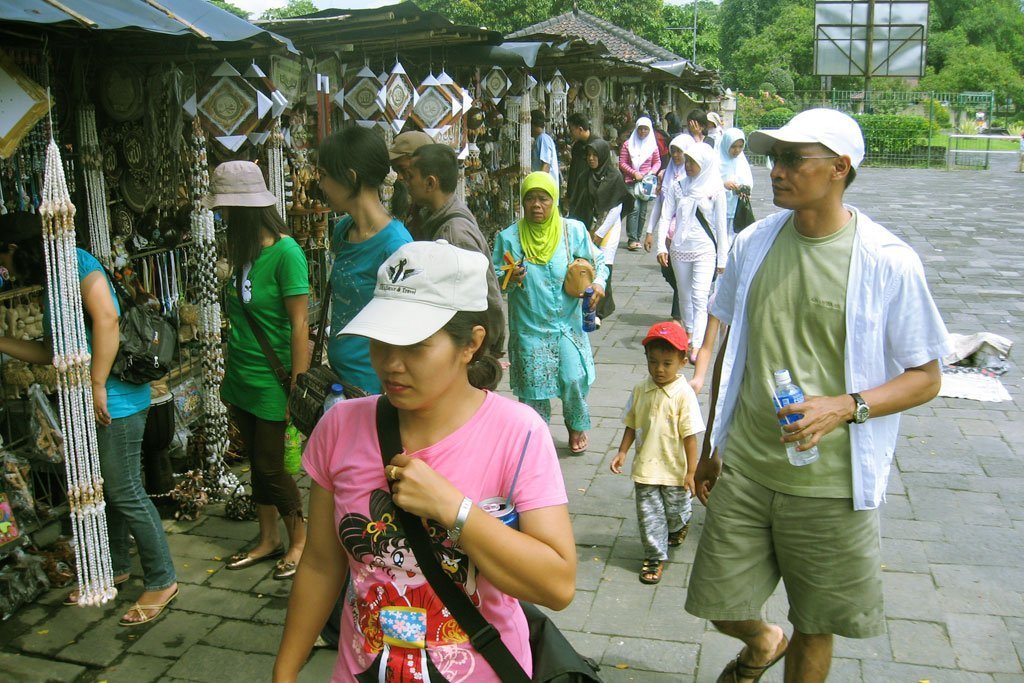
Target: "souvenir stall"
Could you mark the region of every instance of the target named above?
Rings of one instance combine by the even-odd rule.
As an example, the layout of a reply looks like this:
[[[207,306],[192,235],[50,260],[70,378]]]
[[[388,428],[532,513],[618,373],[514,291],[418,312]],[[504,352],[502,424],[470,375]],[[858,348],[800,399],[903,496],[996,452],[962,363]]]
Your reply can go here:
[[[198,202],[208,189],[210,165],[227,158],[253,158],[266,164],[281,190],[286,176],[279,121],[287,106],[279,90],[252,61],[254,57],[293,56],[290,42],[198,0],[167,0],[159,7],[146,2],[88,3],[76,8],[33,0],[13,0],[0,8],[0,195],[0,244],[7,245],[27,227],[42,232],[48,287],[26,287],[0,267],[0,335],[26,340],[53,339],[54,364],[36,367],[2,356],[0,365],[0,617],[6,617],[45,588],[79,579],[83,605],[101,604],[114,597],[89,374],[89,355],[75,252],[76,245],[95,255],[134,304],[157,309],[177,330],[178,351],[164,379],[153,383],[153,392],[175,416],[166,441],[173,440],[190,475],[166,483],[149,493],[158,500],[176,500],[179,515],[194,515],[206,499],[229,496],[241,487],[227,466],[228,420],[218,392],[223,373],[221,295],[216,218]],[[63,530],[71,540],[43,551]],[[51,312],[45,327],[43,309]]]

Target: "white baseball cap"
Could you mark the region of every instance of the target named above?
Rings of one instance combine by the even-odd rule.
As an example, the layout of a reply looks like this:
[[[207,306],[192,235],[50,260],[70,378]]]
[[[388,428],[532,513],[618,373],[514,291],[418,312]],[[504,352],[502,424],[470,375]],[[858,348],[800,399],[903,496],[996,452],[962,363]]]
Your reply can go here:
[[[748,138],[748,147],[754,154],[767,154],[775,142],[806,143],[819,143],[841,156],[848,156],[854,169],[858,167],[865,155],[865,145],[862,131],[858,123],[850,116],[836,110],[824,108],[817,108],[804,111],[793,117],[786,125],[779,129],[754,131]]]
[[[363,336],[397,346],[407,346],[421,342],[440,330],[460,311],[483,311],[487,309],[487,269],[491,267],[489,259],[481,253],[458,248],[443,240],[432,242],[410,242],[397,249],[379,268],[373,298],[338,334]]]

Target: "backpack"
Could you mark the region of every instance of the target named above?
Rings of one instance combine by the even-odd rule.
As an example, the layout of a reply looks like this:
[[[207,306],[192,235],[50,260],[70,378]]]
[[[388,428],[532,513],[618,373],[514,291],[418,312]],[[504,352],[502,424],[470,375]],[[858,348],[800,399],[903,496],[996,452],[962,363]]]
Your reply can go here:
[[[119,343],[118,350],[111,368],[111,375],[131,384],[144,384],[162,377],[171,370],[177,353],[178,341],[178,332],[174,324],[158,312],[149,307],[136,305],[119,282],[107,270],[107,276],[115,291],[121,311],[119,322]]]

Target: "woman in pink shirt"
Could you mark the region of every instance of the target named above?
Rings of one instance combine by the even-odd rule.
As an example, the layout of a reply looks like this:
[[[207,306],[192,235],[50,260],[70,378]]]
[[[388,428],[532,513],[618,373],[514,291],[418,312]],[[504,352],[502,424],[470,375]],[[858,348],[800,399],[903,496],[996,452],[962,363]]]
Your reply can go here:
[[[632,190],[636,182],[642,180],[647,174],[657,174],[661,167],[661,160],[658,149],[657,140],[653,132],[653,125],[650,118],[643,116],[637,120],[633,133],[621,147],[619,158],[619,165],[628,188]],[[637,200],[634,209],[627,217],[626,224],[628,242],[627,247],[631,252],[640,249],[641,233],[646,224],[647,201]]]
[[[389,401],[397,411],[402,452],[384,466],[378,442],[375,397],[344,401],[325,414],[310,438],[302,461],[311,478],[308,540],[295,580],[274,673],[275,682],[294,681],[348,576],[339,650],[332,681],[466,681],[500,683],[500,678],[473,645],[424,576],[407,540],[396,505],[422,519],[436,558],[494,628],[529,677],[533,670],[527,623],[518,598],[559,610],[570,604],[575,592],[576,553],[561,473],[547,426],[532,408],[478,388],[496,380],[501,366],[488,354],[486,257],[439,241],[406,243],[379,268],[374,298],[341,332],[370,338],[370,357]],[[479,503],[495,496],[510,500],[519,516],[515,527],[491,515]]]

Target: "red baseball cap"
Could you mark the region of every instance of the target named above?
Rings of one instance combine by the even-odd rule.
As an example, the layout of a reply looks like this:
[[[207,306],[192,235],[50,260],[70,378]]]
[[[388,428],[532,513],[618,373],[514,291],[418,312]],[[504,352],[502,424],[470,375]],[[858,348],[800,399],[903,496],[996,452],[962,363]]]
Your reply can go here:
[[[677,349],[685,352],[688,348],[688,336],[684,328],[678,324],[672,321],[655,323],[648,331],[642,342],[645,347],[653,339],[663,339]]]

